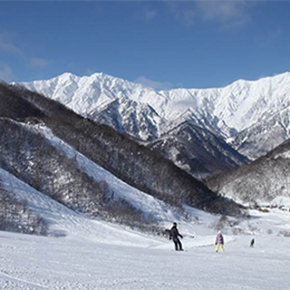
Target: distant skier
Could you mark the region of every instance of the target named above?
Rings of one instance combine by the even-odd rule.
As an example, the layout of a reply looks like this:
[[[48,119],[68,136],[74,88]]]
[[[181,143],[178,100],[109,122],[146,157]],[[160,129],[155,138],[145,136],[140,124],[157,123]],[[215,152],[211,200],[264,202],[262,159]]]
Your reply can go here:
[[[224,239],[222,233],[221,235],[221,231],[219,231],[216,238],[216,242],[215,243],[216,247],[215,251],[218,252],[220,247],[221,247],[221,251],[224,252]]]
[[[255,240],[253,239],[255,238],[253,238],[250,243],[250,247],[254,247]]]
[[[179,232],[177,228],[177,223],[174,222],[172,228],[170,230],[170,235],[169,239],[172,240],[173,240],[175,246],[175,250],[178,251],[183,251],[182,245],[178,237],[182,238],[183,240],[183,237]]]

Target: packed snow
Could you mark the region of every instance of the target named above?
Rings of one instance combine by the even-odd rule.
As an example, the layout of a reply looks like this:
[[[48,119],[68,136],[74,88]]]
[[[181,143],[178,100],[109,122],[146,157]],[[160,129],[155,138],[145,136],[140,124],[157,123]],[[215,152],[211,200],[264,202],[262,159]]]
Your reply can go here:
[[[289,242],[290,214],[276,209],[266,212],[251,211],[251,220],[242,220],[237,224],[227,225],[222,229],[225,239],[225,253],[216,253],[214,243],[217,230],[216,225],[221,218],[192,208],[186,208],[191,218],[186,221],[176,218],[180,232],[184,237],[182,241],[185,251],[176,253],[172,242],[168,238],[137,232],[124,226],[108,223],[97,219],[93,220],[74,212],[23,183],[2,169],[0,175],[2,185],[12,190],[19,199],[26,199],[34,210],[41,214],[50,224],[50,235],[46,237],[33,236],[6,232],[0,232],[0,289],[18,290],[55,289],[91,289],[117,289],[204,289],[261,289],[265,290],[288,289],[290,280],[289,274],[290,264]],[[161,224],[169,229],[173,221],[169,219]],[[249,247],[252,237],[256,241],[253,248]]]
[[[51,289],[173,289],[261,289],[265,290],[288,289],[290,280],[289,275],[290,265],[289,238],[268,233],[247,234],[234,236],[225,234],[225,253],[215,253],[214,248],[214,231],[206,228],[205,224],[196,225],[182,224],[180,229],[184,235],[183,244],[186,250],[182,252],[175,252],[171,241],[157,237],[146,236],[136,233],[131,235],[127,229],[116,226],[106,227],[99,223],[90,222],[90,226],[95,236],[87,236],[85,230],[82,235],[83,223],[75,224],[79,229],[78,235],[69,235],[65,237],[38,237],[4,232],[0,232],[0,289]],[[273,215],[266,217],[259,215],[260,225],[267,224],[283,229],[285,225],[281,217]],[[248,247],[253,236],[256,241],[254,248]],[[194,230],[196,234],[194,238],[187,234],[189,229]],[[130,236],[131,244],[126,243]]]

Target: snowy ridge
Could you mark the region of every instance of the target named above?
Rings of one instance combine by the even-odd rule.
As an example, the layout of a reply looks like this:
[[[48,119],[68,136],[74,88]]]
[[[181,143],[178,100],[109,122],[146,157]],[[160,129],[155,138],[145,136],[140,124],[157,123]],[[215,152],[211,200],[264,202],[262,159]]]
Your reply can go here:
[[[276,147],[281,144],[290,137],[290,106],[286,107],[273,113],[266,114],[262,116],[262,121],[238,133],[235,137],[228,140],[230,145],[241,153],[253,159],[255,159],[269,152]]]
[[[223,88],[205,89],[176,89],[168,91],[161,91],[157,92],[150,88],[106,75],[101,73],[94,74],[89,77],[78,77],[70,73],[66,73],[50,80],[42,81],[36,81],[29,83],[21,83],[28,88],[40,92],[49,97],[59,101],[67,105],[78,113],[85,114],[97,107],[107,99],[115,99],[123,97],[142,103],[148,104],[155,109],[158,114],[168,120],[173,120],[190,108],[200,113],[213,115],[224,121],[227,125],[240,131],[252,125],[261,119],[261,116],[266,112],[273,112],[290,104],[289,87],[290,89],[290,74],[289,72],[272,77],[263,78],[257,81],[251,81],[239,80],[230,85]]]
[[[102,104],[106,103],[118,98],[130,95],[132,100],[142,98],[143,95],[153,90],[149,88],[146,88],[139,84],[131,83],[127,81],[109,76],[102,73],[97,73],[90,76],[80,77],[69,73],[65,73],[60,76],[47,81],[35,81],[31,83],[22,83],[29,89],[40,92],[46,96],[65,104],[79,114],[85,114]]]
[[[78,113],[87,116],[98,110],[99,106],[107,104],[117,99],[130,100],[151,106],[162,119],[168,124],[183,116],[183,120],[194,118],[199,125],[223,137],[231,137],[233,133],[242,131],[265,120],[274,113],[290,105],[290,72],[254,81],[239,80],[223,88],[201,89],[176,89],[168,91],[155,91],[151,88],[100,73],[96,73],[91,76],[80,77],[67,73],[50,80],[36,81],[29,83],[21,83],[27,88],[41,93],[66,105]],[[126,106],[124,101],[124,106],[119,108],[119,115],[122,116],[130,107],[130,103]],[[155,132],[166,131],[166,125],[159,127],[157,122]],[[185,114],[189,109],[193,114]],[[284,138],[290,138],[288,132]]]
[[[158,137],[160,134],[159,130],[162,125],[164,121],[155,111],[152,107],[146,104],[139,104],[136,102],[123,97],[113,101],[108,104],[99,106],[97,109],[93,109],[92,112],[89,112],[88,117],[96,122],[108,125],[114,128],[120,132],[125,132],[138,139],[148,141]]]

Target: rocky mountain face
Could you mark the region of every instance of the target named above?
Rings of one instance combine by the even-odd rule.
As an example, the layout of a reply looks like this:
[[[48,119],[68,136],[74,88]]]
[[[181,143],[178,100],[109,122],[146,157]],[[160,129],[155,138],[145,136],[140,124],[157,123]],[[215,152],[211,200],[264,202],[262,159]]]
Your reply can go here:
[[[138,189],[139,194],[148,194],[163,203],[175,207],[185,204],[211,212],[227,214],[240,214],[242,211],[240,206],[219,196],[197,180],[154,151],[134,141],[125,134],[121,134],[109,126],[97,123],[78,115],[58,102],[46,98],[39,94],[17,86],[0,85],[0,169],[16,177],[24,183],[75,211],[105,219],[115,218],[127,224],[133,220],[145,218],[144,214],[140,216],[140,209],[136,209],[134,204],[126,201],[126,194],[122,191],[123,197],[116,198],[116,183],[120,184],[120,188],[124,188],[125,181],[128,191],[133,190],[128,187]],[[114,183],[110,184],[102,176],[101,171],[113,175],[115,179]],[[84,162],[100,169],[91,169],[90,174],[84,166]],[[9,185],[6,184],[5,191],[9,193]],[[86,159],[80,164],[80,159]]]
[[[108,125],[120,132],[126,133],[141,141],[150,141],[156,139],[160,135],[159,131],[165,121],[157,114],[153,108],[146,104],[139,104],[135,101],[122,97],[115,100],[104,106],[99,106],[86,116],[90,119],[94,121],[99,123]]]
[[[163,156],[172,161],[178,166],[192,175],[200,179],[210,175],[214,172],[218,173],[224,172],[248,163],[248,159],[238,153],[223,140],[207,130],[195,125],[195,123],[191,121],[185,121],[180,124],[149,144],[148,147],[161,153]]]
[[[247,165],[227,173],[211,177],[206,182],[211,189],[216,191],[225,196],[249,205],[262,204],[277,206],[281,206],[290,205],[290,141],[289,139],[264,156]]]
[[[263,117],[261,121],[246,129],[237,134],[232,140],[228,140],[230,145],[238,151],[254,160],[260,156],[266,155],[266,154],[289,138],[290,134],[290,108],[289,106],[274,113],[266,114]]]

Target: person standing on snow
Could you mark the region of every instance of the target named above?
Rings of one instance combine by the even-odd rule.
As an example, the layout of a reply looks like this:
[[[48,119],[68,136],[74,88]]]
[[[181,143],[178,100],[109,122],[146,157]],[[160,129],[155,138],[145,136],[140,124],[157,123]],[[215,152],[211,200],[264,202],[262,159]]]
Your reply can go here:
[[[177,223],[174,222],[172,228],[170,230],[170,235],[169,239],[171,240],[172,239],[174,243],[175,247],[176,252],[177,251],[180,250],[178,251],[183,251],[182,245],[178,237],[182,238],[183,240],[183,237],[179,232],[177,228]]]
[[[214,251],[218,252],[220,247],[221,247],[221,251],[224,252],[224,239],[222,233],[221,235],[221,231],[219,231],[217,235],[215,244],[216,246],[216,250]]]
[[[250,247],[254,247],[255,240],[253,239],[255,238],[253,238],[250,243]]]

